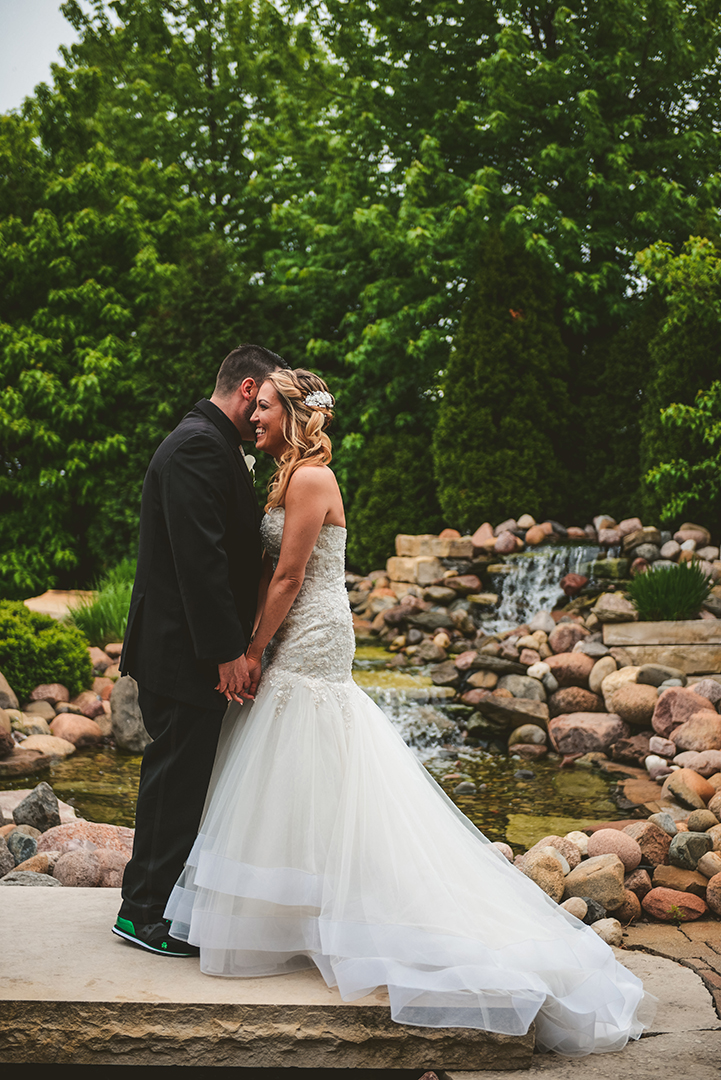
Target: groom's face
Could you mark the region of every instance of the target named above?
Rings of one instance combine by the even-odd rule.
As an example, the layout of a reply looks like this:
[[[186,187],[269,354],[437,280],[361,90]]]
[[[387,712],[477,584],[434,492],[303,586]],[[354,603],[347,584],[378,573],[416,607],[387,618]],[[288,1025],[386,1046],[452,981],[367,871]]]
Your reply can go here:
[[[243,380],[237,392],[240,396],[238,407],[233,419],[243,441],[252,441],[255,437],[255,428],[250,419],[255,410],[259,386],[251,377]]]

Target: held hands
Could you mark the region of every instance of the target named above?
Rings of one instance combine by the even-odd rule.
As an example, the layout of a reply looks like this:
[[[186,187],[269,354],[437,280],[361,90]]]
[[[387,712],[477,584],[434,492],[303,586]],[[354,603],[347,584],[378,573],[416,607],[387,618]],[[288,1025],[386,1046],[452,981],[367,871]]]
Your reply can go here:
[[[233,660],[218,665],[219,681],[215,688],[226,697],[228,703],[232,700],[240,703],[243,698],[253,700],[259,679],[259,672],[257,677],[251,678],[251,674],[246,656],[242,655]]]
[[[252,652],[249,650],[246,656],[248,670],[250,682],[248,691],[249,695],[254,697],[262,675],[262,667],[261,658],[253,656]]]

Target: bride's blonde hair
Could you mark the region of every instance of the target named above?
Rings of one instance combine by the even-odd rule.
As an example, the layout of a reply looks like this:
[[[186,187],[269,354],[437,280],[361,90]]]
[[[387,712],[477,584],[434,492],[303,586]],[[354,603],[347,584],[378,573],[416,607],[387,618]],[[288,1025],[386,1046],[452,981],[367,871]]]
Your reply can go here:
[[[331,421],[335,402],[324,381],[318,376],[304,369],[289,370],[279,369],[270,373],[264,381],[271,383],[276,391],[284,410],[282,429],[288,448],[277,462],[278,467],[269,484],[269,498],[265,508],[266,512],[282,504],[291,476],[300,465],[307,462],[320,465],[327,465],[332,459],[331,441],[325,431]]]

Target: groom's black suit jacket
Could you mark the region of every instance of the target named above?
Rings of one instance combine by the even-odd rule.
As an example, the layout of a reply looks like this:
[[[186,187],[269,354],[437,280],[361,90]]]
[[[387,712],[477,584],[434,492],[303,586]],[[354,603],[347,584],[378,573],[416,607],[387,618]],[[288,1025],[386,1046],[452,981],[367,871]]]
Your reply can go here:
[[[143,484],[138,561],[120,670],[154,692],[207,709],[225,704],[216,687],[219,663],[235,659],[245,651],[252,630],[261,566],[260,513],[252,482],[240,450],[240,435],[231,420],[211,402],[201,399],[159,447],[152,459]]]

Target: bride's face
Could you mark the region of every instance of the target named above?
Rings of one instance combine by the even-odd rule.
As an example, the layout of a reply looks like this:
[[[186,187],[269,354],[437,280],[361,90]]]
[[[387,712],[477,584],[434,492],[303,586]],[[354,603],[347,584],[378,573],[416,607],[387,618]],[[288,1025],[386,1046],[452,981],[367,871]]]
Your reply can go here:
[[[260,450],[276,459],[280,458],[288,445],[283,432],[283,423],[285,411],[278,395],[272,383],[266,381],[261,386],[257,396],[255,410],[250,419],[255,428],[255,447]]]

